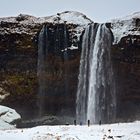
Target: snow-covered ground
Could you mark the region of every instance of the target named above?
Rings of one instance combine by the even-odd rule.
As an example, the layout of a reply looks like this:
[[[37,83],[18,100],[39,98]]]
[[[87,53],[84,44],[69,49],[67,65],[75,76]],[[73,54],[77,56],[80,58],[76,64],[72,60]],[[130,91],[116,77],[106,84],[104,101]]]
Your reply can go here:
[[[140,123],[138,120],[137,122],[129,123],[123,123],[107,125],[101,125],[85,126],[71,126],[73,125],[67,126],[40,126],[32,128],[25,129],[5,130],[0,130],[0,140],[140,140]]]

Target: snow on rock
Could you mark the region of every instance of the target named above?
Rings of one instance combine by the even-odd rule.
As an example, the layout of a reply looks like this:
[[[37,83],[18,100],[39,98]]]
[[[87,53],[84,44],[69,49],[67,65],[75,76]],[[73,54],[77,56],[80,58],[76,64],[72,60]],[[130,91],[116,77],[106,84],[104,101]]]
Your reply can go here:
[[[1,102],[11,94],[9,93],[2,88],[0,86],[0,102]]]
[[[85,16],[87,15],[85,15],[79,12],[73,11],[64,11],[66,12],[58,13],[56,15],[45,17],[39,17],[39,18],[29,15],[24,14],[20,14],[16,17],[8,17],[0,18],[0,22],[4,22],[17,23],[27,24],[40,23],[50,22],[53,23],[62,23],[71,24],[75,24],[79,25],[84,26],[88,24],[94,22]]]
[[[9,23],[7,22],[12,23],[18,23],[31,25],[32,24],[38,23],[42,23],[45,21],[40,18],[35,17],[30,15],[22,14],[20,14],[16,17],[6,17],[0,18],[0,22],[5,22]]]
[[[58,13],[56,14],[58,15],[51,16],[46,18],[48,22],[52,22],[57,23],[57,22],[61,23],[65,23],[66,21],[66,24],[75,24],[79,25],[84,26],[92,22],[92,21],[83,14],[79,12],[73,11],[64,11],[66,12]]]
[[[94,22],[85,16],[87,15],[82,14],[82,13],[74,11],[64,11],[66,12],[58,13],[56,14],[58,15],[54,15],[49,17],[45,17],[45,21],[56,24],[62,24],[60,23],[69,24],[73,24],[78,26],[73,29],[71,29],[74,34],[73,35],[73,36],[77,36],[77,41],[81,40],[80,39],[80,37],[82,33],[83,32],[87,25],[92,23]],[[78,47],[73,45],[72,43],[72,45],[69,49],[71,50],[76,49],[78,49]]]
[[[77,27],[74,27],[73,31],[75,36],[77,36],[77,40],[79,40],[81,34],[84,30],[88,24],[93,23],[93,21],[88,18],[83,14],[79,12],[73,11],[64,11],[66,12],[58,13],[56,15],[45,17],[36,17],[29,15],[21,14],[16,17],[8,17],[0,18],[0,34],[4,35],[5,34],[16,34],[14,33],[21,34],[27,34],[33,36],[38,32],[40,26],[44,23],[61,24],[61,23],[77,25]],[[140,12],[138,12],[131,15],[121,18],[115,19],[111,21],[112,29],[112,31],[114,35],[114,44],[116,44],[120,41],[122,37],[129,35],[140,35]],[[72,48],[69,49],[73,49],[73,46]],[[138,25],[137,23],[138,21]]]
[[[0,130],[0,139],[3,140],[47,140],[139,140],[140,136],[140,122],[134,122],[132,123],[122,123],[118,124],[102,125],[93,125],[89,127],[87,126],[40,126],[32,128],[26,129],[6,130],[4,131]]]
[[[8,17],[0,18],[0,22],[1,24],[10,23],[12,24],[13,23],[16,25],[14,26],[16,30],[15,29],[15,33],[17,31],[19,34],[18,29],[21,33],[25,30],[26,33],[25,27],[26,29],[29,25],[31,26],[35,26],[37,24],[50,23],[58,24],[60,23],[73,24],[81,26],[88,26],[86,25],[93,22],[83,14],[78,12],[70,11],[65,11],[67,12],[57,13],[57,15],[50,16],[46,17],[39,17],[39,18],[29,15],[21,14],[16,17]],[[19,30],[19,25],[23,25],[23,28]],[[8,28],[7,29],[8,31]]]
[[[16,34],[23,35],[27,35],[31,36],[31,40],[32,39],[36,36],[39,31],[41,27],[44,23],[59,24],[70,24],[75,26],[71,26],[72,28],[71,27],[72,36],[76,36],[76,41],[78,41],[80,40],[80,36],[88,24],[92,23],[94,21],[92,21],[83,14],[78,12],[72,11],[64,11],[66,12],[58,13],[56,15],[45,17],[38,17],[38,18],[33,16],[22,14],[21,14],[16,17],[8,17],[0,18],[0,35],[5,36],[3,35]],[[79,49],[77,48],[79,47],[75,46],[74,45],[75,49]],[[69,49],[73,49],[73,47]]]
[[[112,25],[112,31],[114,35],[114,44],[116,44],[120,41],[122,37],[130,35],[140,35],[140,12],[136,12],[138,13],[135,13],[131,15],[121,18],[115,19],[111,21]]]
[[[15,128],[16,126],[16,122],[21,119],[21,117],[15,110],[8,107],[7,107],[0,105],[0,129],[4,129]]]

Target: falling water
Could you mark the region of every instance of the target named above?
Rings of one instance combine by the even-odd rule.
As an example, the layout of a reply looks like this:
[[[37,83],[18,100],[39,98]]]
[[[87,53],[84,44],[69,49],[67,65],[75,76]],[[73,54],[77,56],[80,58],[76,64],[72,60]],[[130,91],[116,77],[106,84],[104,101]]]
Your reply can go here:
[[[39,116],[40,116],[44,113],[45,103],[46,86],[46,79],[45,75],[46,69],[46,58],[48,57],[46,57],[48,53],[48,46],[47,48],[48,42],[47,42],[48,40],[47,27],[48,26],[44,25],[39,34],[38,45],[38,64],[37,68],[38,84],[38,102],[39,112]]]
[[[115,114],[116,103],[115,90],[115,86],[113,77],[113,73],[112,69],[110,52],[112,41],[112,35],[109,29],[103,24],[97,25],[99,24],[94,24],[96,25],[91,25],[86,28],[83,38],[82,45],[82,50],[80,64],[80,68],[79,79],[77,95],[77,102],[76,100],[77,106],[76,113],[77,117],[77,121],[86,124],[87,120],[90,120],[91,124],[96,123],[102,122],[103,123],[108,123],[114,121],[116,113]]]
[[[49,30],[51,29],[45,25],[43,26],[39,34],[38,41],[38,64],[37,68],[38,82],[38,100],[39,114],[40,118],[47,110],[46,109],[56,110],[55,109],[56,107],[51,104],[50,105],[48,108],[46,107],[46,102],[45,104],[46,97],[50,96],[50,94],[48,90],[49,88],[47,87],[49,83],[49,81],[47,77],[49,67],[47,67],[49,63],[48,61],[50,52],[51,53],[54,54],[54,57],[60,56],[60,54],[62,54],[64,65],[65,66],[63,70],[64,80],[64,90],[65,94],[63,95],[67,95],[69,91],[69,78],[68,80],[69,66],[67,65],[68,59],[68,35],[66,25],[63,26],[58,24],[59,25],[54,26],[53,31]],[[57,91],[54,89],[53,93],[56,95],[57,95]],[[52,66],[54,69],[56,68]],[[54,98],[54,99],[58,96],[52,98]],[[49,36],[50,35],[52,36]],[[55,64],[55,61],[54,62]]]
[[[68,89],[69,83],[68,75],[69,71],[69,66],[67,65],[68,61],[68,43],[67,38],[68,40],[67,33],[66,25],[64,25],[64,49],[63,54],[65,66],[64,69],[64,81],[65,91],[65,95],[68,95],[69,93],[69,87]]]

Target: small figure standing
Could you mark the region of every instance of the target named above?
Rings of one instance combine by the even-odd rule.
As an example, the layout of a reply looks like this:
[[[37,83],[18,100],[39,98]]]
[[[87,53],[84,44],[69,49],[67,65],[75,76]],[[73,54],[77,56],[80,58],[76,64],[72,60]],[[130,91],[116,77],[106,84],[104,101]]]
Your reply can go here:
[[[99,122],[99,125],[101,125],[101,119]]]
[[[88,128],[90,125],[90,120],[88,120]]]
[[[74,120],[74,124],[76,127],[76,120]]]

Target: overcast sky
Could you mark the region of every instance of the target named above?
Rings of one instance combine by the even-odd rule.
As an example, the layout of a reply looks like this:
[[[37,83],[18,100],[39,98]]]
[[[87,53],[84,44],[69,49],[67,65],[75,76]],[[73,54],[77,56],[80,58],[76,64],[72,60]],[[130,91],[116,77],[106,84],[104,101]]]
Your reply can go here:
[[[16,16],[21,13],[28,14],[36,16],[47,16],[55,14],[59,12],[71,10],[73,11],[77,11],[81,12],[85,14],[94,21],[99,22],[104,22],[116,17],[121,17],[135,12],[140,11],[140,0],[0,0],[0,17],[11,16]]]

